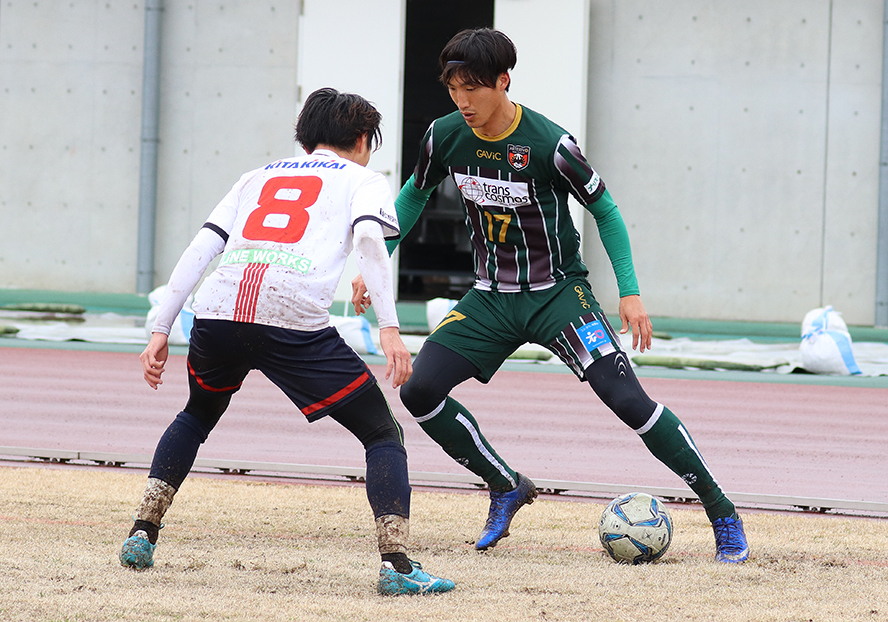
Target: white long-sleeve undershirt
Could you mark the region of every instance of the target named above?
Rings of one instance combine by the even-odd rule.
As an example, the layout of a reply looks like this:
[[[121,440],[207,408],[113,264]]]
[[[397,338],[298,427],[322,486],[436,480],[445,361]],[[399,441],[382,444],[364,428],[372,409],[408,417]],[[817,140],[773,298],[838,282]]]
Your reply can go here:
[[[379,328],[399,327],[395,303],[393,287],[392,265],[383,236],[383,229],[380,223],[374,220],[364,219],[355,223],[353,227],[353,241],[356,261],[373,304]]]
[[[201,228],[183,253],[176,265],[171,275],[160,304],[159,312],[152,331],[169,335],[172,325],[184,305],[187,298],[192,292],[212,260],[223,251],[225,243],[218,233],[206,228]]]

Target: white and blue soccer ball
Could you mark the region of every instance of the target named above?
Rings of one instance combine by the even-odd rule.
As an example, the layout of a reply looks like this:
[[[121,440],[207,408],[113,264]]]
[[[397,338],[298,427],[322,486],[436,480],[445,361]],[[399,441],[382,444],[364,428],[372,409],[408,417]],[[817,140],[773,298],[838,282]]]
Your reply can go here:
[[[620,496],[611,501],[602,513],[599,522],[599,536],[602,545],[611,558],[621,563],[636,564],[656,561],[665,553],[671,543],[673,528],[671,515],[662,501],[648,494],[638,492]]]

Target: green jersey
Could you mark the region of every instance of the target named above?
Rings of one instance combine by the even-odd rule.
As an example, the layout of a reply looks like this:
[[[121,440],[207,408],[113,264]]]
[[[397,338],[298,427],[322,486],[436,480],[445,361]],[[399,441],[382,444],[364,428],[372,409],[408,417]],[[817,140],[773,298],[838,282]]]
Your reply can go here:
[[[580,236],[573,223],[568,206],[568,194],[572,195],[595,217],[603,243],[616,273],[621,296],[638,293],[627,233],[622,218],[603,181],[586,161],[575,141],[566,131],[543,116],[525,107],[517,106],[516,118],[501,136],[489,137],[478,134],[467,125],[459,111],[433,121],[424,137],[416,169],[400,193],[396,205],[402,236],[414,224],[433,189],[449,175],[461,192],[465,211],[465,221],[470,234],[476,276],[474,288],[486,291],[513,292],[544,290],[569,277],[586,276],[588,272],[580,254]]]

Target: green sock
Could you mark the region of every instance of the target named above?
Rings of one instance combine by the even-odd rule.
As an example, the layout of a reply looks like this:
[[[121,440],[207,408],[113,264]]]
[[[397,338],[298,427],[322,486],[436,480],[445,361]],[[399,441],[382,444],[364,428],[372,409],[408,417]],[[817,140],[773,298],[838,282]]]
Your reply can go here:
[[[640,434],[641,438],[652,454],[682,479],[699,497],[710,521],[735,514],[735,506],[725,495],[711,473],[688,432],[676,415],[664,407],[658,419],[650,429]]]
[[[448,455],[484,480],[492,491],[508,491],[514,489],[517,484],[517,475],[496,453],[481,433],[477,423],[469,411],[452,398],[448,397],[440,411],[430,416],[416,419],[424,431],[441,446]]]

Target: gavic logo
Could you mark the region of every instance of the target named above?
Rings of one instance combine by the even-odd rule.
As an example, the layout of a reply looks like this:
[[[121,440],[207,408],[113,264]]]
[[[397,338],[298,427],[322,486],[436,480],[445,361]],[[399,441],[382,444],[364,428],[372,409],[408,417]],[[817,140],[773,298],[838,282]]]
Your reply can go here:
[[[581,286],[577,285],[574,289],[578,295],[578,299],[583,309],[590,309],[591,305],[585,300],[585,295]]]
[[[479,149],[475,152],[478,158],[500,161],[502,160],[502,154],[499,152],[493,152]]]

